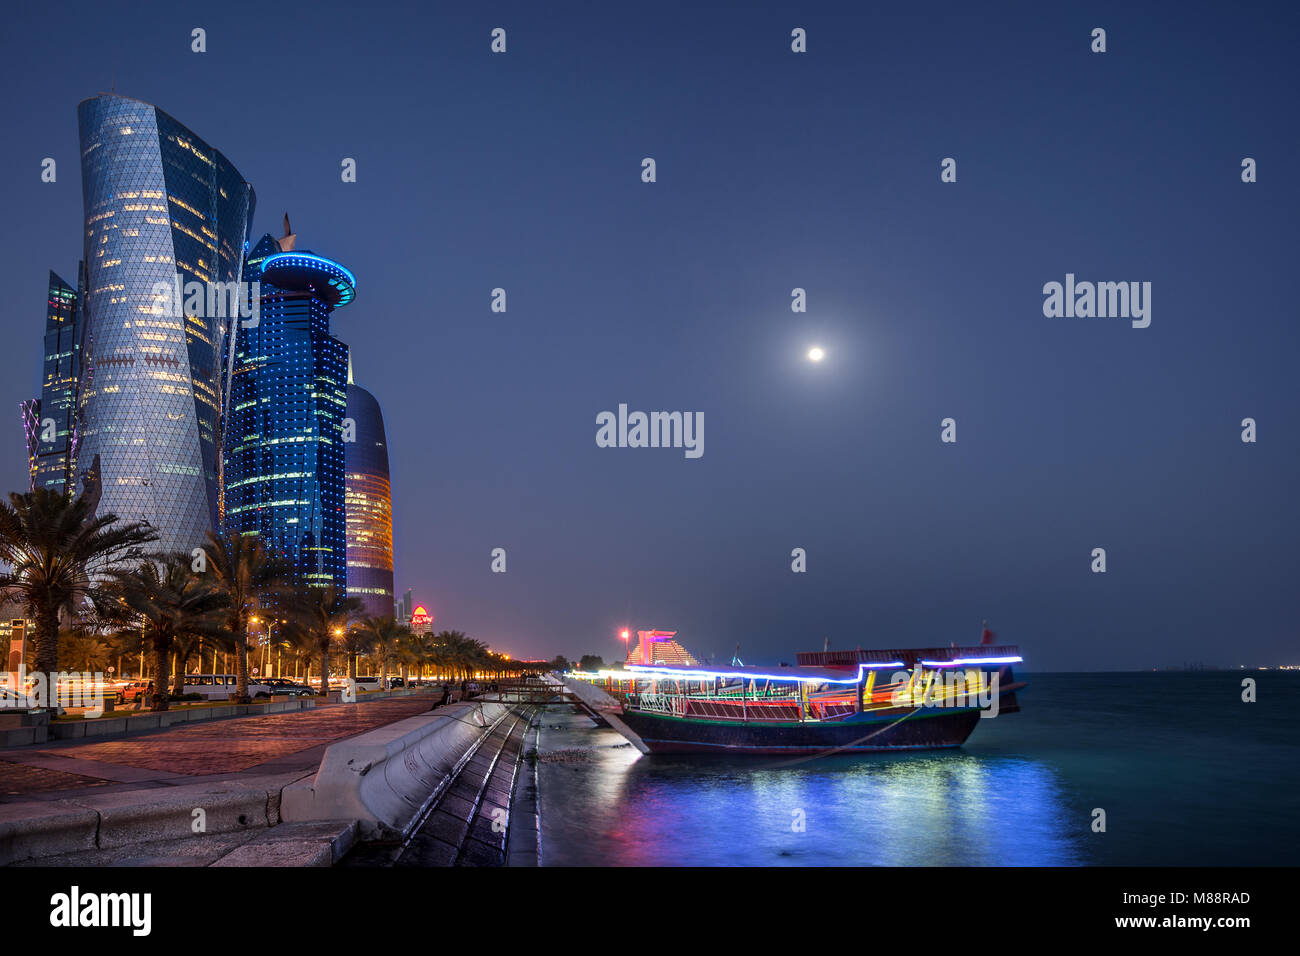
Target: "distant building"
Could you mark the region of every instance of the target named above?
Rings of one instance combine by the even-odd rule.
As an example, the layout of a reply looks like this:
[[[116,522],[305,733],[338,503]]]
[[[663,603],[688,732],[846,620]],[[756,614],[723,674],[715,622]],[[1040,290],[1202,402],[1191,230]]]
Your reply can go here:
[[[355,277],[337,262],[297,247],[285,216],[285,237],[263,236],[248,254],[243,281],[260,283],[260,312],[256,326],[241,323],[234,347],[224,455],[223,528],[230,532],[261,537],[270,553],[289,565],[300,585],[347,589],[343,421],[347,404],[348,347],[329,333],[331,312],[353,300]]]
[[[393,537],[391,486],[387,445],[382,410],[371,393],[353,382],[351,364],[349,362],[346,417],[355,430],[352,440],[344,442],[347,582],[348,595],[362,600],[366,615],[377,618],[390,616],[394,605]]]
[[[199,315],[184,314],[157,291],[195,283],[207,289],[239,282],[255,199],[252,187],[223,155],[175,119],[150,104],[116,94],[102,94],[79,103],[78,112],[84,217],[85,298],[80,403],[82,417],[75,453],[79,489],[98,498],[98,512],[151,523],[159,531],[158,550],[192,550],[218,522],[220,422],[225,392],[222,360],[233,319],[205,306]]]
[[[412,590],[408,589],[400,599],[394,602],[394,617],[399,622],[405,623],[409,622],[413,612]]]
[[[41,397],[22,404],[22,416],[28,451],[31,489],[44,488],[65,494],[74,489],[76,473],[76,446],[79,435],[78,420],[78,398],[81,374],[84,280],[84,263],[79,269],[79,288],[75,289],[50,270],[45,329],[43,338]]]
[[[627,659],[628,663],[675,665],[682,666],[695,666],[699,663],[688,651],[674,640],[676,631],[646,630],[637,631],[638,642],[630,653]]]

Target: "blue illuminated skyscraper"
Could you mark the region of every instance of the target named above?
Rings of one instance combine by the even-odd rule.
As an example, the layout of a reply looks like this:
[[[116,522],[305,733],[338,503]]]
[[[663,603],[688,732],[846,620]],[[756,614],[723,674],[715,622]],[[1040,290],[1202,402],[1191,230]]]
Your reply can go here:
[[[84,208],[86,287],[80,402],[83,427],[75,463],[80,490],[99,495],[99,512],[152,523],[158,530],[160,549],[188,551],[201,545],[218,516],[220,423],[225,394],[221,359],[232,319],[208,307],[188,316],[161,299],[157,289],[190,283],[238,283],[255,200],[252,188],[224,156],[163,111],[138,100],[107,94],[84,100],[78,108]]]
[[[269,552],[289,565],[302,585],[347,589],[343,422],[347,406],[348,346],[330,335],[330,314],[354,297],[355,279],[339,263],[297,248],[286,217],[286,235],[278,240],[266,234],[247,255],[245,282],[260,282],[260,314],[255,325],[245,322],[236,335],[224,454],[224,530],[263,538]]]
[[[40,398],[23,404],[23,419],[28,448],[32,488],[44,488],[63,494],[71,491],[75,476],[77,442],[80,434],[78,404],[81,370],[84,282],[84,262],[79,270],[79,288],[75,289],[51,270],[49,277],[45,331],[42,341],[42,381]]]

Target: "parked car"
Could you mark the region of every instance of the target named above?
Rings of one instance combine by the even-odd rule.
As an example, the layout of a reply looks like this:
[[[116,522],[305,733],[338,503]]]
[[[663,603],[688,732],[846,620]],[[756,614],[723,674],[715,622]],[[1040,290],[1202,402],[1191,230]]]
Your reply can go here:
[[[265,678],[260,682],[267,687],[272,696],[278,695],[293,696],[317,696],[317,690],[307,685],[285,678]]]
[[[146,695],[152,682],[148,681],[140,680],[126,683],[122,688],[120,694],[123,702],[133,702],[143,695]]]

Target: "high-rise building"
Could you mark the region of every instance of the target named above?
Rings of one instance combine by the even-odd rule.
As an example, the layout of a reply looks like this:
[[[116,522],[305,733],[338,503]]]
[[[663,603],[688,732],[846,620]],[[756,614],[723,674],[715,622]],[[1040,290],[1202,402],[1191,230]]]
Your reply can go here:
[[[249,253],[244,271],[245,283],[260,282],[260,312],[256,324],[242,323],[235,340],[224,453],[224,530],[261,537],[270,553],[289,565],[301,585],[347,589],[344,424],[347,405],[348,347],[330,334],[330,314],[355,296],[355,277],[338,263],[297,247],[286,216],[284,237],[263,236]]]
[[[402,597],[394,602],[394,617],[399,623],[408,624],[413,614],[413,603],[412,590],[408,589]]]
[[[84,263],[79,269],[79,289],[74,289],[54,272],[50,271],[45,330],[43,340],[41,397],[22,404],[24,430],[26,435],[32,488],[45,488],[63,494],[71,490],[75,478],[77,441],[79,436],[77,403],[81,371],[82,298],[84,293]]]
[[[118,95],[104,94],[83,101],[78,107],[84,209],[86,290],[80,403],[83,423],[75,460],[80,490],[99,496],[98,509],[129,520],[147,520],[159,530],[159,549],[188,551],[202,544],[205,532],[217,524],[221,415],[225,400],[222,359],[233,321],[209,293],[199,315],[160,295],[158,290],[197,283],[206,288],[239,282],[255,199],[252,188],[222,154],[165,112],[149,104]]]
[[[345,444],[347,590],[349,595],[362,600],[365,614],[375,618],[390,616],[394,605],[393,539],[391,487],[384,421],[379,404],[370,392],[353,382],[351,363],[349,363],[346,416],[355,432]]]

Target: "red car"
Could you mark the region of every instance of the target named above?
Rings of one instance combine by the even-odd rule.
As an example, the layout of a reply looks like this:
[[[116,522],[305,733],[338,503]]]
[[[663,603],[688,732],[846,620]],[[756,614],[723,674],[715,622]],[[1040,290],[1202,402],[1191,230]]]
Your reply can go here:
[[[131,702],[143,695],[147,695],[152,685],[152,681],[134,681],[125,685],[120,692],[122,702]]]

